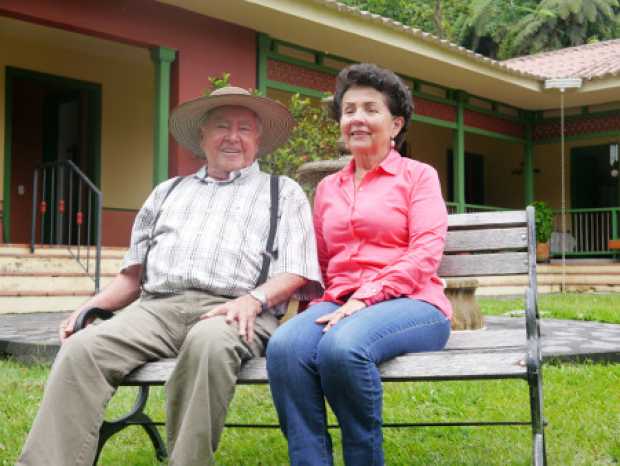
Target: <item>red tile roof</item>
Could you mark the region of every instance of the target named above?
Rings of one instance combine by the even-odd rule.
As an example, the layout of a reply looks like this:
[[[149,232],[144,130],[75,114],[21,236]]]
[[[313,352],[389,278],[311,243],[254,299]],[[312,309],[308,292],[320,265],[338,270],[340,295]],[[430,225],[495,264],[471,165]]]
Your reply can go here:
[[[561,78],[568,77],[581,78],[586,80],[620,75],[620,39],[601,42],[568,48],[505,60],[501,63],[513,70],[537,75],[547,78]]]

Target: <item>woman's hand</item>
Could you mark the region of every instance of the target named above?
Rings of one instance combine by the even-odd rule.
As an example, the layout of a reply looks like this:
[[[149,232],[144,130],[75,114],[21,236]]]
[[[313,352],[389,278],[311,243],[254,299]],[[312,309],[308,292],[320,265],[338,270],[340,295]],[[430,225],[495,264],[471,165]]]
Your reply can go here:
[[[350,299],[336,311],[325,315],[319,318],[314,321],[318,324],[326,324],[322,332],[327,332],[341,320],[366,307],[366,304],[362,301],[355,299]]]

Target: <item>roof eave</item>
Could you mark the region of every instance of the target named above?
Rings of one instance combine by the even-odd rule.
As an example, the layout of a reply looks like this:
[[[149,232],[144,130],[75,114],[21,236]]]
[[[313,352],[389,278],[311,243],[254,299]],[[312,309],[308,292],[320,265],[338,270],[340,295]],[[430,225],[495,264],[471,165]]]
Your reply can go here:
[[[450,88],[463,90],[471,94],[501,102],[525,109],[535,110],[557,106],[557,102],[550,93],[542,93],[543,77],[512,70],[501,63],[479,55],[431,35],[402,25],[394,21],[354,9],[332,0],[158,0],[158,1],[266,33],[272,37],[317,50],[363,62],[375,62],[402,74]]]

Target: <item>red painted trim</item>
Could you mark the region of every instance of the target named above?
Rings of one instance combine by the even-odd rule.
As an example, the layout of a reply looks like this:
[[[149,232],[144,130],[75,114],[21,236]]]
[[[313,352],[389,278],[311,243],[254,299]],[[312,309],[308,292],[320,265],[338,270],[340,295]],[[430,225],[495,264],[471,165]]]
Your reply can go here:
[[[270,80],[282,82],[289,85],[303,87],[320,91],[334,92],[336,77],[332,75],[319,71],[309,69],[289,63],[281,62],[274,60],[268,60],[267,67],[267,75]],[[456,122],[456,110],[453,106],[424,99],[418,97],[414,97],[415,112],[417,114],[453,122]]]
[[[482,113],[480,113],[470,110],[465,110],[464,115],[464,123],[465,125],[515,137],[521,138],[525,137],[524,126],[516,122]]]
[[[288,63],[272,60],[268,60],[267,65],[267,76],[269,80],[282,82],[290,85],[308,88],[324,92],[333,92],[335,87],[336,77],[329,74]]]
[[[452,122],[456,122],[456,108],[453,106],[428,100],[418,97],[413,97],[414,105],[414,110],[416,114],[448,121]]]
[[[612,131],[620,130],[620,114],[616,115],[607,115],[602,117],[592,116],[586,116],[576,119],[572,119],[565,121],[565,136],[573,136],[583,134]],[[561,134],[560,120],[551,120],[553,121],[540,122],[535,125],[534,132],[534,140],[543,140],[560,138]]]

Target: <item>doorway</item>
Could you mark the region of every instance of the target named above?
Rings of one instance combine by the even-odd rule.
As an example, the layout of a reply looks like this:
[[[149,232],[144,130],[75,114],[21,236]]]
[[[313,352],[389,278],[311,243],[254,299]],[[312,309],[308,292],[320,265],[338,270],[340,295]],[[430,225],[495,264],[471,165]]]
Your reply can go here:
[[[33,188],[33,171],[45,163],[70,160],[98,186],[100,186],[101,85],[22,69],[6,67],[6,120],[5,137],[7,142],[5,152],[4,209],[5,242],[30,243],[32,216]],[[46,215],[43,229],[38,224],[37,243],[54,243],[57,239],[52,237],[52,215]],[[50,198],[52,181],[58,182],[54,173],[54,180],[48,180],[47,187],[43,188],[50,200],[48,210],[57,208],[57,200]]]
[[[571,208],[601,208],[618,207],[620,199],[618,164],[618,144],[613,144],[573,148],[571,152]]]
[[[573,210],[570,215],[572,234],[575,240],[576,250],[594,253],[608,253],[608,240],[616,236],[618,222],[617,211],[611,209],[620,205],[620,197],[618,155],[618,144],[606,144],[586,147],[573,148],[571,152],[571,208],[585,210]]]

